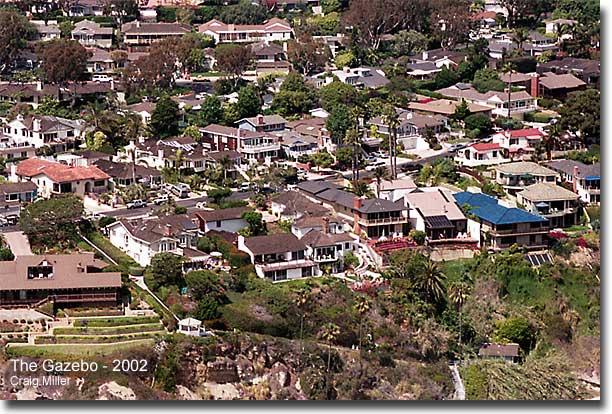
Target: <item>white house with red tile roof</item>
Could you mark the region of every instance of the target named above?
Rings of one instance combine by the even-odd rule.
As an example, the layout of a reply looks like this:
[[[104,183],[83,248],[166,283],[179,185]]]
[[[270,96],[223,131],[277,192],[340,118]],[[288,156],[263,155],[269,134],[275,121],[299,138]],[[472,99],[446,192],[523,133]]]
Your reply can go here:
[[[58,163],[37,158],[29,158],[11,167],[11,173],[10,180],[13,182],[21,182],[30,181],[36,184],[38,188],[38,195],[44,197],[49,197],[53,195],[73,193],[81,197],[89,193],[100,193],[105,192],[108,188],[110,176],[95,166],[71,166]]]
[[[492,138],[493,138],[492,142],[498,144],[506,151],[505,154],[507,157],[516,159],[521,158],[526,154],[531,153],[535,150],[535,148],[544,138],[544,133],[536,128],[525,129],[508,131],[504,131],[493,135]]]
[[[454,159],[458,164],[469,167],[473,167],[485,165],[494,165],[512,161],[508,158],[503,154],[505,153],[504,148],[498,143],[476,143],[470,145],[463,149],[458,151]]]
[[[290,25],[287,21],[277,18],[273,18],[260,25],[246,25],[226,24],[216,19],[211,20],[199,26],[198,31],[215,39],[216,43],[224,43],[253,42],[264,41],[268,42],[277,41],[286,41],[290,39],[292,34],[292,30]]]

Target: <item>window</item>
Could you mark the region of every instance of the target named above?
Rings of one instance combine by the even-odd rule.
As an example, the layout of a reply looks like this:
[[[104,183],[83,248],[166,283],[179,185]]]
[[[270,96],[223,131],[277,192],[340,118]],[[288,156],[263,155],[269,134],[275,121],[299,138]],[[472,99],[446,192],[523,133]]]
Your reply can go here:
[[[345,243],[345,250],[350,250],[350,243]]]
[[[94,181],[94,187],[100,187],[105,185],[105,180],[98,180]]]
[[[216,221],[216,227],[221,227],[221,220],[217,220],[219,221]]]
[[[304,267],[306,268],[302,268],[301,275],[303,277],[311,277],[312,275],[312,267]]]

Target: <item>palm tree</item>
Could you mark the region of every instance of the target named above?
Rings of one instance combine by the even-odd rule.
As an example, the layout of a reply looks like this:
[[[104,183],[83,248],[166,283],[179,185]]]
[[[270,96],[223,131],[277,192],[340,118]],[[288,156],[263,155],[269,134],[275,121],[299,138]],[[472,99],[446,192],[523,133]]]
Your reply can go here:
[[[427,258],[422,273],[415,284],[415,287],[424,294],[428,300],[436,302],[440,301],[444,297],[445,289],[446,276],[431,258]]]
[[[219,160],[219,165],[222,169],[223,170],[224,182],[227,178],[227,171],[233,166],[233,162],[232,161],[227,155],[223,155]]]
[[[552,152],[559,144],[564,131],[562,126],[559,121],[548,125],[547,130],[548,135],[545,140],[545,144],[547,156],[548,161],[552,160]]]
[[[351,164],[352,174],[352,180],[359,180],[359,154],[358,152],[361,147],[361,137],[359,132],[357,128],[349,128],[346,132],[344,143],[352,147],[352,160]]]
[[[368,312],[370,308],[370,304],[366,297],[362,296],[356,297],[356,302],[354,306],[355,310],[357,311],[360,316],[359,327],[359,351],[361,356],[362,340],[362,333],[363,319],[364,315]]]
[[[297,293],[295,298],[295,302],[301,312],[300,317],[300,339],[301,347],[300,358],[298,361],[298,370],[300,364],[301,358],[301,354],[304,350],[303,339],[303,325],[305,314],[305,306],[308,302],[310,298],[311,293],[310,288],[303,288],[305,289],[300,289]]]
[[[522,56],[523,51],[522,47],[524,42],[529,39],[529,34],[527,30],[525,28],[519,27],[520,28],[515,28],[512,35],[512,40],[517,43],[517,46],[520,53]]]
[[[357,196],[360,197],[364,197],[371,198],[373,195],[372,189],[370,187],[365,181],[361,180],[354,180],[356,181],[352,181],[350,186],[349,191],[353,193]]]
[[[393,105],[390,105],[385,108],[384,113],[385,121],[388,127],[389,139],[389,153],[391,168],[391,175],[392,179],[397,179],[397,161],[396,157],[397,135],[397,129],[399,126],[399,116]]]
[[[376,167],[373,173],[373,177],[375,178],[376,182],[376,197],[380,199],[380,193],[381,185],[383,180],[387,181],[391,181],[389,170],[384,166],[378,166],[380,167]]]
[[[451,284],[448,288],[448,295],[449,301],[458,307],[459,315],[459,344],[461,355],[463,354],[462,343],[462,307],[465,302],[469,296],[470,292],[470,287],[467,283],[463,282],[457,282]]]
[[[512,77],[512,74],[516,72],[513,64],[509,62],[503,64],[501,69],[503,73],[508,73],[509,77],[508,84],[508,108],[507,116],[509,120],[511,117],[511,99],[512,85],[511,81]],[[508,124],[508,129],[509,127],[509,122]]]
[[[330,376],[331,364],[331,354],[332,342],[336,339],[340,332],[339,327],[335,324],[330,322],[324,325],[320,333],[320,337],[327,342],[328,346],[327,370],[326,383],[326,395],[329,395]]]
[[[85,110],[84,118],[85,118],[87,122],[97,130],[99,130],[99,127],[103,120],[106,113],[105,107],[103,103],[97,100],[91,102]]]

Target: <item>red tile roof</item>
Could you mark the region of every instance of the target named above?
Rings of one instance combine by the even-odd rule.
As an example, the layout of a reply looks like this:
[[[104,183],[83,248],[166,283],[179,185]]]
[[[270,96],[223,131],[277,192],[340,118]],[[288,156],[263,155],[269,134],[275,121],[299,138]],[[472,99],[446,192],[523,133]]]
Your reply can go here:
[[[18,163],[16,169],[16,174],[20,176],[33,177],[43,174],[50,178],[53,182],[61,183],[92,179],[95,180],[109,179],[111,177],[95,166],[81,166],[75,167],[36,158],[31,158]]]
[[[472,144],[471,147],[480,152],[481,151],[487,151],[492,150],[501,149],[500,145],[497,143],[480,143],[476,144]]]
[[[510,137],[516,138],[517,137],[521,137],[538,136],[543,137],[544,135],[541,131],[536,128],[532,128],[528,129],[514,130],[510,131]]]

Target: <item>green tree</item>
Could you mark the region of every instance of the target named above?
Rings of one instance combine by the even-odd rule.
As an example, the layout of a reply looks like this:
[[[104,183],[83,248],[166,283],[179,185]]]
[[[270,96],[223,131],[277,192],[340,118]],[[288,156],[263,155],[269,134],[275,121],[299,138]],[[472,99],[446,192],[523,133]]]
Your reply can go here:
[[[356,180],[351,182],[349,189],[349,191],[355,194],[356,196],[361,197],[372,198],[374,195],[368,183],[362,180]]]
[[[334,160],[332,156],[327,152],[326,151],[322,151],[313,155],[312,155],[311,159],[314,164],[317,168],[318,171],[320,167],[327,168],[332,165],[332,164]]]
[[[207,298],[211,298],[220,304],[226,302],[227,298],[224,287],[220,280],[220,276],[212,271],[206,270],[198,270],[187,273],[185,276],[185,280],[189,293],[194,300],[201,301]]]
[[[196,141],[200,141],[201,139],[201,133],[198,127],[194,125],[188,125],[184,130],[182,134],[183,136],[192,138]]]
[[[469,297],[470,293],[470,287],[467,283],[463,282],[452,282],[448,287],[448,298],[451,303],[458,308],[459,316],[459,345],[461,354],[463,354],[462,341],[463,326],[462,323],[462,309],[464,304]]]
[[[166,95],[164,96],[157,102],[152,114],[149,126],[153,135],[159,138],[165,138],[177,135],[179,130],[178,126],[179,114],[179,104]]]
[[[43,200],[29,204],[23,209],[20,215],[19,225],[21,230],[26,234],[32,244],[50,247],[68,241],[77,240],[77,226],[82,217],[84,209],[82,199],[74,195],[66,195]]]
[[[395,36],[393,48],[393,52],[396,57],[406,56],[410,56],[416,53],[426,50],[428,43],[427,37],[423,34],[414,30],[400,30]]]
[[[258,115],[261,111],[261,101],[255,89],[252,85],[250,85],[240,89],[238,98],[237,103],[237,109],[239,118],[245,118],[252,117]]]
[[[456,107],[453,116],[452,114],[452,118],[458,121],[464,121],[466,117],[470,115],[471,113],[469,109],[469,107],[466,101],[462,100]]]
[[[299,34],[298,39],[292,39],[287,42],[287,57],[295,69],[305,76],[309,75],[318,70],[323,69],[330,55],[329,49],[321,41],[313,39],[309,33]]]
[[[385,166],[379,166],[374,169],[374,171],[373,176],[376,182],[376,197],[380,198],[380,193],[382,182],[383,181],[390,181],[391,179],[389,171],[387,167]]]
[[[444,66],[441,71],[437,73],[434,82],[437,89],[445,88],[453,85],[457,83],[460,79],[456,70],[450,69]]]
[[[474,79],[472,83],[473,87],[483,94],[489,91],[504,91],[506,84],[499,79],[497,72],[492,69],[488,68],[484,68],[477,71],[474,76]]]
[[[340,333],[340,328],[336,324],[330,323],[326,323],[322,328],[320,332],[320,336],[328,345],[328,349],[326,375],[326,393],[328,396],[330,392],[331,378],[331,360],[332,344],[336,339]]]
[[[490,118],[483,114],[472,114],[467,116],[464,121],[466,129],[473,131],[475,131],[476,136],[480,137],[485,136],[489,134],[492,128],[492,124]]]
[[[320,3],[324,14],[327,14],[339,11],[342,6],[342,4],[340,0],[321,0],[321,2]]]
[[[220,99],[214,95],[210,95],[205,98],[201,106],[201,110],[197,112],[196,117],[196,124],[203,127],[207,126],[211,124],[217,124],[222,120],[223,116],[223,110]]]
[[[341,53],[336,54],[334,61],[337,68],[342,69],[346,67],[354,67],[358,65],[358,61],[354,55],[351,51],[346,51]]]
[[[497,328],[494,333],[494,339],[499,342],[509,342],[518,343],[523,352],[528,353],[533,348],[535,340],[535,334],[534,330],[526,319],[522,317],[517,316],[506,319],[498,323]]]
[[[230,75],[234,88],[236,88],[242,74],[250,64],[253,58],[253,54],[251,48],[247,46],[236,44],[220,44],[215,49],[215,53],[216,65],[219,71],[227,73]]]
[[[241,218],[247,222],[249,226],[246,232],[248,236],[257,236],[265,233],[265,226],[262,220],[262,214],[258,212],[254,211],[247,211],[242,214]]]
[[[600,144],[600,92],[595,89],[588,89],[586,90],[577,92],[570,95],[563,106],[558,110],[561,116],[560,123],[565,129],[578,134],[585,145],[591,140],[596,144]]]
[[[299,290],[296,294],[294,301],[296,305],[300,311],[300,345],[301,343],[300,357],[298,361],[298,371],[301,365],[301,354],[304,350],[303,335],[304,320],[306,312],[306,307],[311,297],[312,293],[310,287],[306,287]]]
[[[151,260],[150,268],[146,283],[151,290],[156,291],[163,286],[180,286],[183,284],[182,279],[183,274],[182,267],[183,257],[170,253],[165,252],[156,254]]]
[[[16,11],[8,9],[2,9],[0,12],[0,26],[2,29],[0,32],[0,72],[5,73],[14,63],[19,54],[26,46],[28,40],[32,40],[36,32],[35,28],[28,20],[25,16]]]
[[[384,110],[384,122],[388,125],[388,130],[390,167],[390,171],[391,179],[397,179],[397,130],[399,127],[399,115],[393,105],[387,105]]]
[[[207,196],[213,200],[215,204],[220,205],[225,198],[229,197],[232,193],[231,189],[227,188],[218,188],[207,191]]]
[[[327,111],[331,113],[340,105],[351,106],[358,104],[360,99],[358,91],[351,85],[336,80],[331,83],[320,88],[321,106]]]
[[[358,336],[359,340],[358,347],[359,347],[360,359],[362,354],[362,341],[363,323],[364,317],[370,309],[370,303],[366,297],[362,296],[358,296],[355,301],[354,307],[355,311],[359,314],[359,332]]]
[[[86,72],[86,66],[91,53],[84,48],[80,43],[74,40],[60,39],[54,39],[38,45],[38,52],[42,62],[42,67],[47,81],[54,84],[65,85],[70,81],[75,82],[84,79]]]
[[[348,129],[352,126],[352,122],[349,108],[343,104],[337,104],[330,113],[326,121],[326,127],[329,132],[331,138],[334,143],[339,144],[344,140]]]

